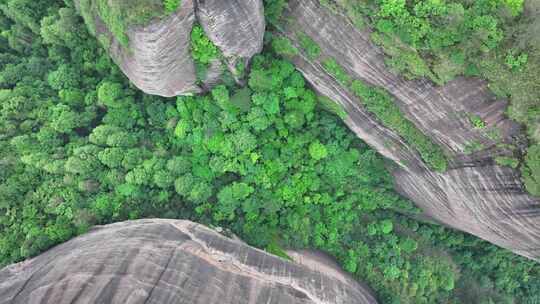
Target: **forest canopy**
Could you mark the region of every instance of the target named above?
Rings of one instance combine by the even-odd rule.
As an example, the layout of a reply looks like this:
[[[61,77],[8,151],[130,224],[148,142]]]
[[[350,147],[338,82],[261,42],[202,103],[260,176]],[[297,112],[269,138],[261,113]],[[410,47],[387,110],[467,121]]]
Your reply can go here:
[[[383,303],[535,303],[540,293],[540,270],[537,264],[473,237],[450,229],[417,220],[418,211],[413,204],[396,193],[388,170],[392,165],[355,136],[335,114],[323,110],[325,100],[314,93],[291,63],[272,52],[272,45],[294,52],[284,41],[268,41],[263,54],[255,57],[247,77],[247,85],[222,84],[203,95],[173,98],[145,95],[131,84],[88,30],[71,0],[7,0],[0,8],[0,265],[21,261],[84,232],[93,225],[149,217],[190,219],[207,225],[224,227],[253,245],[283,256],[283,248],[311,248],[323,250],[336,257],[345,269],[370,285]],[[202,61],[216,56],[214,47],[207,45],[201,27],[191,33],[205,48],[194,48],[192,53]],[[268,18],[276,17],[284,1],[266,1]],[[306,36],[304,42],[314,57],[318,52]]]

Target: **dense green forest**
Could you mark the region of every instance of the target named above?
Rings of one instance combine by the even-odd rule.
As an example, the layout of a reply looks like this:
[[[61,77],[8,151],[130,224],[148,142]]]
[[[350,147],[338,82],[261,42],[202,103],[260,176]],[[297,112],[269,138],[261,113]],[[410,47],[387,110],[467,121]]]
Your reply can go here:
[[[345,127],[338,116],[323,109],[328,102],[308,88],[302,76],[293,65],[273,52],[282,42],[269,38],[263,54],[255,57],[243,88],[228,80],[202,96],[163,98],[144,94],[131,85],[88,30],[71,0],[7,0],[0,7],[0,265],[23,260],[85,231],[92,225],[146,217],[185,218],[212,226],[225,227],[251,244],[285,257],[283,247],[322,249],[337,258],[343,267],[375,290],[382,303],[538,303],[540,299],[540,267],[535,263],[466,234],[414,219],[419,212],[411,202],[394,193],[388,168],[392,166]],[[202,63],[220,55],[216,49],[197,25],[192,32],[192,56]],[[267,15],[275,21],[285,1],[267,1]],[[157,17],[170,10],[162,2],[154,1]],[[534,55],[529,53],[527,63],[515,68],[526,71]],[[111,17],[111,22],[126,25],[124,18]],[[111,9],[102,12],[126,14],[125,10]],[[368,94],[368,89],[358,86],[358,94]],[[124,27],[113,34],[121,40]],[[522,51],[516,50],[518,63]],[[96,1],[106,6],[108,1]]]

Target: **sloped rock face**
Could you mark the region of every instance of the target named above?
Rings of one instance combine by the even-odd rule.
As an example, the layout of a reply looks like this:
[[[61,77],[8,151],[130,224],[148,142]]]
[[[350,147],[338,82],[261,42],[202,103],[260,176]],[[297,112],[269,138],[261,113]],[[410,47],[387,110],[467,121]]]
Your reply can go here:
[[[124,304],[139,303],[242,304],[246,303],[305,304],[350,304],[377,303],[369,291],[336,269],[329,272],[312,268],[313,263],[303,265],[289,262],[223,236],[201,225],[182,220],[155,220],[151,219],[125,222],[99,227],[84,235],[54,248],[35,258],[0,270],[0,303],[49,303],[53,304],[72,303],[118,303]]]
[[[224,69],[219,65],[212,65],[207,73],[208,77],[199,86],[194,62],[191,57],[190,44],[190,35],[193,24],[197,22],[201,24],[209,38],[224,54],[229,70],[234,71],[237,63],[242,62],[246,65],[251,57],[262,50],[263,39],[265,28],[263,5],[261,0],[238,1],[200,0],[182,0],[180,9],[165,18],[154,20],[147,26],[132,26],[126,33],[129,38],[129,49],[122,46],[111,34],[99,16],[95,16],[96,30],[97,37],[104,35],[110,39],[109,53],[127,77],[140,89],[146,93],[168,97],[190,94],[199,93],[215,84],[217,79],[214,75],[220,75]]]
[[[335,14],[320,6],[316,0],[291,0],[283,20],[289,20],[282,26],[282,34],[286,36],[300,49],[298,33],[304,33],[311,37],[322,49],[320,59],[311,60],[303,54],[294,58],[294,63],[316,90],[343,106],[348,114],[347,125],[361,138],[385,156],[395,161],[400,167],[393,172],[397,188],[401,193],[410,198],[432,218],[447,225],[470,233],[529,258],[540,260],[540,201],[527,194],[523,187],[517,170],[496,165],[492,157],[509,153],[500,143],[521,145],[518,126],[504,116],[505,102],[495,99],[489,92],[484,82],[478,79],[459,78],[442,87],[437,87],[426,81],[407,81],[392,73],[385,67],[383,54],[370,40],[369,30],[359,31],[343,15]],[[450,159],[449,170],[444,173],[432,172],[422,161],[418,154],[401,139],[396,133],[382,125],[376,118],[364,109],[358,99],[326,72],[320,62],[327,58],[334,58],[352,77],[383,88],[393,95],[396,103],[407,117],[422,131],[445,149]],[[472,127],[469,118],[470,114],[479,115],[487,124],[489,128],[498,130],[498,139]],[[483,144],[483,149],[471,154],[466,154],[466,146],[472,142]]]
[[[146,93],[168,97],[182,94],[197,93],[202,90],[196,84],[197,80],[195,66],[190,54],[190,36],[192,27],[195,21],[194,2],[189,1],[182,1],[182,8],[165,19],[154,22],[147,26],[131,28],[127,33],[130,43],[130,49],[126,50],[116,39],[112,38],[113,42],[109,51],[111,56],[119,66],[125,75],[140,89]],[[107,31],[106,26],[101,27],[103,32]]]
[[[225,57],[233,59],[242,59],[247,60],[262,50],[263,44],[263,37],[265,29],[264,10],[262,1],[258,0],[236,0],[232,1],[212,0],[199,0],[197,7],[197,18],[212,42],[221,49]]]

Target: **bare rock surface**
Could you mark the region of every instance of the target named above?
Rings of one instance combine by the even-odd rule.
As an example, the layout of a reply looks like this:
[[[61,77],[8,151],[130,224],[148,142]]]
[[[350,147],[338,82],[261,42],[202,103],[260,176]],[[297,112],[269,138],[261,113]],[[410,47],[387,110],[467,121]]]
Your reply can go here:
[[[195,21],[194,4],[191,0],[182,1],[182,6],[180,10],[164,19],[153,22],[149,25],[130,28],[127,33],[129,40],[129,50],[122,46],[113,38],[113,42],[109,51],[112,57],[127,77],[140,89],[146,93],[170,97],[177,95],[200,92],[201,90],[196,84],[197,79],[195,65],[191,57],[190,44],[191,29]]]
[[[140,303],[241,304],[245,303],[306,304],[352,304],[377,303],[369,291],[319,256],[316,263],[293,263],[225,237],[201,225],[189,221],[148,219],[124,222],[94,228],[90,232],[51,249],[36,258],[0,269],[0,304],[33,303],[117,303],[125,304]],[[314,259],[305,253],[297,253],[308,261]],[[329,275],[327,266],[332,268]]]
[[[198,93],[213,86],[223,71],[227,68],[234,72],[238,62],[248,64],[250,58],[262,50],[265,27],[265,23],[262,0],[231,1],[211,0],[182,0],[180,8],[174,13],[166,17],[153,20],[147,26],[131,26],[126,33],[129,38],[129,48],[120,45],[99,17],[95,16],[95,22],[97,26],[96,35],[108,37],[111,42],[109,48],[110,55],[133,84],[146,93],[168,97]],[[207,73],[207,79],[202,79],[202,85],[198,84],[195,64],[191,56],[191,44],[190,33],[195,22],[199,22],[210,39],[222,52],[226,60],[225,68],[218,65],[212,65]]]
[[[286,36],[300,49],[298,33],[305,33],[321,47],[320,59],[312,60],[303,54],[294,58],[294,62],[316,91],[340,104],[349,113],[345,122],[358,136],[385,156],[395,161],[399,166],[393,173],[398,191],[410,198],[432,218],[447,225],[470,233],[529,258],[540,260],[540,201],[527,194],[523,187],[517,170],[496,165],[492,157],[509,153],[500,143],[521,145],[519,126],[504,116],[505,102],[494,98],[483,81],[478,79],[459,78],[440,88],[425,80],[407,81],[389,71],[384,64],[384,57],[380,49],[371,42],[369,29],[360,31],[343,15],[331,12],[321,6],[317,0],[291,0],[284,16],[287,21],[282,28],[282,34]],[[361,105],[359,100],[324,70],[320,60],[334,58],[353,77],[387,90],[405,115],[410,120],[423,132],[444,148],[450,159],[449,170],[443,173],[433,172],[423,162],[415,150],[409,146],[394,132],[383,125]],[[474,129],[469,120],[471,114],[480,116],[488,125],[485,130]],[[471,154],[466,153],[466,147],[472,142],[482,143],[483,149]],[[487,135],[486,129],[498,132],[497,138]]]
[[[225,57],[231,57],[250,58],[254,55],[262,50],[265,27],[264,10],[262,1],[258,0],[231,0],[227,1],[219,0],[199,0],[197,8],[197,18],[212,42],[221,49]],[[256,17],[253,16],[262,16],[262,18]]]

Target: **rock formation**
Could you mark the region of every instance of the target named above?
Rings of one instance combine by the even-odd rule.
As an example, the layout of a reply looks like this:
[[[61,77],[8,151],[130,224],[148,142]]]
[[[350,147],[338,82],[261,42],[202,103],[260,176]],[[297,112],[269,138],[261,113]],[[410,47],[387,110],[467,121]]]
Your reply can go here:
[[[168,97],[187,94],[198,93],[216,83],[216,76],[221,75],[223,68],[218,64],[212,65],[207,73],[206,79],[202,79],[202,85],[198,84],[195,64],[191,56],[190,46],[191,41],[190,37],[191,29],[195,22],[199,22],[210,39],[221,51],[230,70],[234,72],[237,63],[242,62],[246,65],[251,57],[262,50],[265,23],[262,0],[236,1],[202,0],[182,0],[180,8],[174,13],[166,17],[153,20],[147,26],[131,26],[126,33],[129,38],[129,48],[124,47],[115,39],[99,16],[95,16],[93,21],[96,25],[96,37],[105,36],[110,42],[108,47],[110,55],[128,78],[140,89],[146,93]]]
[[[246,65],[251,57],[260,52],[263,46],[263,38],[265,29],[264,8],[261,0],[224,1],[220,0],[199,0],[197,5],[196,16],[209,38],[223,53],[229,62],[229,68],[234,70],[238,61]]]
[[[240,304],[244,303],[309,304],[352,304],[377,303],[369,291],[326,261],[320,255],[308,255],[301,252],[293,254],[302,264],[293,263],[253,248],[241,242],[227,238],[201,225],[181,220],[159,220],[152,219],[118,223],[94,228],[88,233],[56,247],[35,258],[0,270],[0,304],[33,303],[117,303],[121,304],[144,303]],[[320,263],[327,266],[320,269]]]
[[[508,153],[500,143],[509,143],[520,146],[519,126],[504,116],[505,102],[494,98],[482,80],[459,78],[439,88],[425,80],[407,81],[389,71],[385,65],[382,51],[371,42],[369,29],[359,30],[343,15],[331,12],[320,5],[317,0],[290,0],[283,19],[287,21],[281,28],[282,34],[286,36],[300,49],[298,33],[308,34],[320,47],[322,52],[319,60],[312,60],[303,54],[294,58],[294,63],[316,91],[340,104],[348,112],[347,124],[358,136],[385,156],[400,165],[393,173],[398,191],[410,198],[432,218],[451,227],[470,233],[529,258],[540,260],[540,205],[539,200],[527,194],[523,187],[517,170],[496,165],[492,157]],[[445,149],[450,159],[449,170],[443,173],[434,172],[425,165],[417,153],[394,132],[383,125],[361,105],[358,99],[326,72],[320,62],[326,58],[334,58],[353,77],[387,90],[405,115],[422,131]],[[499,138],[495,139],[472,127],[468,117],[469,113],[479,115],[490,128],[498,130]],[[479,142],[485,148],[472,154],[466,154],[466,146],[472,142]]]
[[[504,117],[505,101],[497,100],[489,91],[485,83],[481,79],[459,78],[439,88],[426,80],[408,81],[389,71],[385,65],[382,51],[371,42],[369,29],[359,30],[342,13],[332,12],[320,5],[318,0],[290,0],[283,19],[287,21],[279,29],[300,49],[298,33],[308,34],[320,47],[323,52],[317,61],[301,55],[292,60],[317,92],[341,104],[348,114],[347,124],[358,136],[399,166],[393,173],[398,191],[411,199],[432,218],[451,227],[468,232],[527,257],[540,260],[540,202],[524,190],[517,170],[497,165],[493,157],[511,155],[508,144],[520,147],[524,146],[519,125]],[[237,61],[246,60],[261,49],[264,29],[264,17],[261,1],[184,0],[180,10],[168,17],[144,27],[133,27],[128,32],[132,51],[128,52],[113,41],[110,52],[122,69],[137,86],[147,93],[168,96],[198,92],[216,82],[220,74],[216,67],[209,70],[207,82],[202,88],[196,84],[195,68],[189,53],[189,33],[196,18],[211,39],[229,59],[229,69],[234,70]],[[387,128],[361,106],[358,99],[326,72],[320,60],[332,57],[353,77],[387,90],[408,119],[445,150],[450,161],[449,170],[443,173],[434,172],[427,167],[413,148],[408,145],[393,131]],[[496,135],[474,128],[470,122],[470,115],[478,115]],[[467,151],[472,142],[481,148],[471,153]]]

